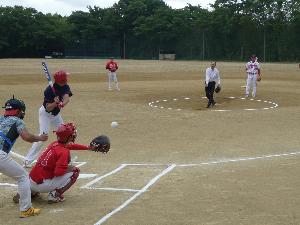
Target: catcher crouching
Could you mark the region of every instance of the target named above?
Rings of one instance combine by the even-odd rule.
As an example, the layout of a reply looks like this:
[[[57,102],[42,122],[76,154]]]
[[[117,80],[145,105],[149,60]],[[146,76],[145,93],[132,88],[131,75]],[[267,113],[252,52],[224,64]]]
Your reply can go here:
[[[89,145],[78,144],[74,143],[77,136],[76,126],[72,123],[65,124],[62,124],[55,132],[58,140],[50,144],[42,153],[37,162],[30,172],[30,186],[32,194],[32,198],[40,194],[38,193],[48,193],[48,203],[54,203],[63,202],[65,199],[63,194],[76,182],[80,172],[79,168],[71,164],[71,159],[70,150],[89,150],[98,152],[107,153],[110,149],[110,141],[108,137],[104,135],[99,136],[93,139]],[[13,201],[17,203],[19,200],[19,193],[13,197]]]

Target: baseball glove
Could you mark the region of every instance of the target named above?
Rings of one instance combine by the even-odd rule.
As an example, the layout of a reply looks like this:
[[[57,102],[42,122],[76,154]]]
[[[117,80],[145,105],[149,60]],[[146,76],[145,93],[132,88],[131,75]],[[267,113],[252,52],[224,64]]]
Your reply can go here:
[[[257,79],[258,82],[261,81],[261,76],[259,75],[258,74]]]
[[[221,90],[221,86],[217,86],[215,90],[216,93],[219,93]]]
[[[100,136],[95,137],[90,143],[91,150],[97,152],[107,153],[110,149],[110,141],[108,137],[104,135],[100,135]]]

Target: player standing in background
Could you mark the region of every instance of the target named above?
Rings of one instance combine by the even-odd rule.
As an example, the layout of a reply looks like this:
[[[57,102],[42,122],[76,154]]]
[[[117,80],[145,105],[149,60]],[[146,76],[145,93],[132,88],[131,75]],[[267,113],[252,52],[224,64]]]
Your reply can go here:
[[[16,180],[18,184],[18,191],[20,194],[20,217],[23,218],[36,215],[40,213],[40,209],[32,207],[31,200],[31,196],[30,183],[27,171],[20,165],[10,157],[9,152],[11,151],[12,147],[16,140],[20,136],[25,141],[30,143],[40,141],[45,141],[49,138],[46,134],[42,134],[38,136],[32,134],[28,132],[23,121],[25,114],[26,107],[23,101],[13,98],[6,102],[4,107],[5,109],[4,116],[0,116],[0,172]]]
[[[211,62],[211,66],[206,69],[205,80],[205,90],[206,96],[208,100],[207,108],[213,107],[216,103],[214,100],[213,96],[215,89],[216,83],[219,88],[221,86],[220,81],[220,76],[219,71],[216,67],[216,62]]]
[[[260,65],[257,60],[257,58],[254,54],[253,56],[252,54],[251,59],[246,65],[247,79],[245,96],[248,97],[252,85],[252,97],[254,97],[256,96],[257,82],[261,80],[261,76]]]
[[[119,84],[117,78],[117,76],[116,71],[118,70],[118,66],[116,62],[115,62],[113,57],[112,57],[109,59],[111,60],[106,63],[106,70],[108,70],[108,90],[112,90],[111,83],[112,82],[116,83],[115,84],[116,90],[120,91]]]
[[[60,113],[61,109],[67,105],[70,100],[70,97],[73,95],[71,91],[70,87],[67,83],[68,79],[68,73],[62,70],[55,72],[54,77],[55,81],[53,85],[55,90],[55,94],[49,85],[44,92],[44,100],[42,105],[39,110],[39,118],[40,134],[48,134],[50,128],[50,124],[54,126],[55,130],[63,123],[63,120]],[[24,166],[28,168],[37,158],[42,148],[43,144],[42,142],[37,142],[33,144],[24,160]]]

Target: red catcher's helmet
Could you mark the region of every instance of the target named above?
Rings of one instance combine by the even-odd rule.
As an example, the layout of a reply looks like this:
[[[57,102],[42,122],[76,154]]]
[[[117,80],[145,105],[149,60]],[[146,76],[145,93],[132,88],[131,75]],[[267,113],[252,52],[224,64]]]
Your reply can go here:
[[[63,70],[59,70],[61,71],[57,71],[54,75],[54,79],[56,83],[61,84],[66,84],[67,82],[67,75],[70,75]]]
[[[68,124],[63,124],[59,126],[59,127],[55,133],[56,133],[58,142],[63,143],[65,143],[71,140],[72,141],[74,141],[75,140],[77,136],[77,132],[75,124],[71,123],[66,123]]]

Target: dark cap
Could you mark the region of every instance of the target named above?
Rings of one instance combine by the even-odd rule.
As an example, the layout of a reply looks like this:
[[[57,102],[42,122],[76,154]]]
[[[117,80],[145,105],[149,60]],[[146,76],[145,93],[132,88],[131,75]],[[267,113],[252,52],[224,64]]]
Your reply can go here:
[[[14,97],[11,99],[7,100],[3,108],[5,109],[5,111],[4,115],[7,116],[14,116],[18,114],[18,111],[20,111],[25,114],[26,107],[24,102],[22,100],[16,99]]]

